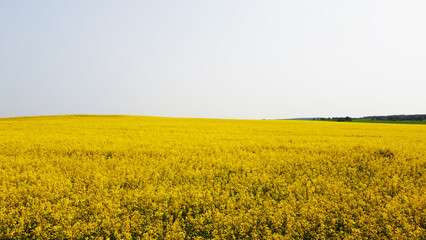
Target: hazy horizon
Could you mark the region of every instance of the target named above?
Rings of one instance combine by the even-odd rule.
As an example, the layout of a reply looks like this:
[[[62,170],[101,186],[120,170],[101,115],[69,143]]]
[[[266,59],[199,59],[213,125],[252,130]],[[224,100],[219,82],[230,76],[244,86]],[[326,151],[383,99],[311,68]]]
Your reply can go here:
[[[426,33],[423,29],[426,24],[426,2],[421,1],[178,1],[41,1],[3,1],[0,7],[0,117],[83,114],[131,115],[148,116],[241,119],[286,119],[291,118],[419,114],[426,114],[426,57]]]

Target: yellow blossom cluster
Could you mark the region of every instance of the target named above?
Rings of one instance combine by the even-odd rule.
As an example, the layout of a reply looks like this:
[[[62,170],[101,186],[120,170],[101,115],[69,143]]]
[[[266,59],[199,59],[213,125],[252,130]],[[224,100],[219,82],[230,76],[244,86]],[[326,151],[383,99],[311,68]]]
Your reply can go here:
[[[405,125],[308,121],[192,119],[125,116],[105,116],[75,115],[0,119],[0,239],[271,239],[426,239],[426,125]]]

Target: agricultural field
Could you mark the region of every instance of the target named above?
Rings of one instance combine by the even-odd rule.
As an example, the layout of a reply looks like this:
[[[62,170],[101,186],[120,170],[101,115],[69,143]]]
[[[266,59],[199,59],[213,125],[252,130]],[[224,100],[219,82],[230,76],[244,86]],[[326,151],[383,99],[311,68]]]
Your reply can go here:
[[[376,123],[386,123],[403,124],[426,124],[426,120],[420,121],[384,121],[380,120],[362,119],[354,119],[353,122],[359,122]]]
[[[75,115],[0,119],[0,239],[261,239],[426,239],[426,125],[381,124],[315,121],[191,119],[126,116],[105,116]]]

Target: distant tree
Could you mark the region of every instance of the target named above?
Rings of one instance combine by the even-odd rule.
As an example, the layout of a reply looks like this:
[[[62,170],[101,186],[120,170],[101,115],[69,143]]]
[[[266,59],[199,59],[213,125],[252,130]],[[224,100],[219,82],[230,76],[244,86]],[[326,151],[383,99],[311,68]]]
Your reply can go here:
[[[335,120],[339,122],[347,122],[352,121],[352,117],[351,119],[348,115],[347,117],[334,117],[333,120]]]

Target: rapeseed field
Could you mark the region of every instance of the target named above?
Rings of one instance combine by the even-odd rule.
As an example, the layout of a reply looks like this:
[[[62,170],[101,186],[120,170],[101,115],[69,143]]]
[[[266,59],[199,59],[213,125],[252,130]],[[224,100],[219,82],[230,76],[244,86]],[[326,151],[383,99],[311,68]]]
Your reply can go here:
[[[426,239],[426,125],[409,125],[302,121],[189,119],[124,116],[76,116],[0,118],[0,239],[410,239]]]

